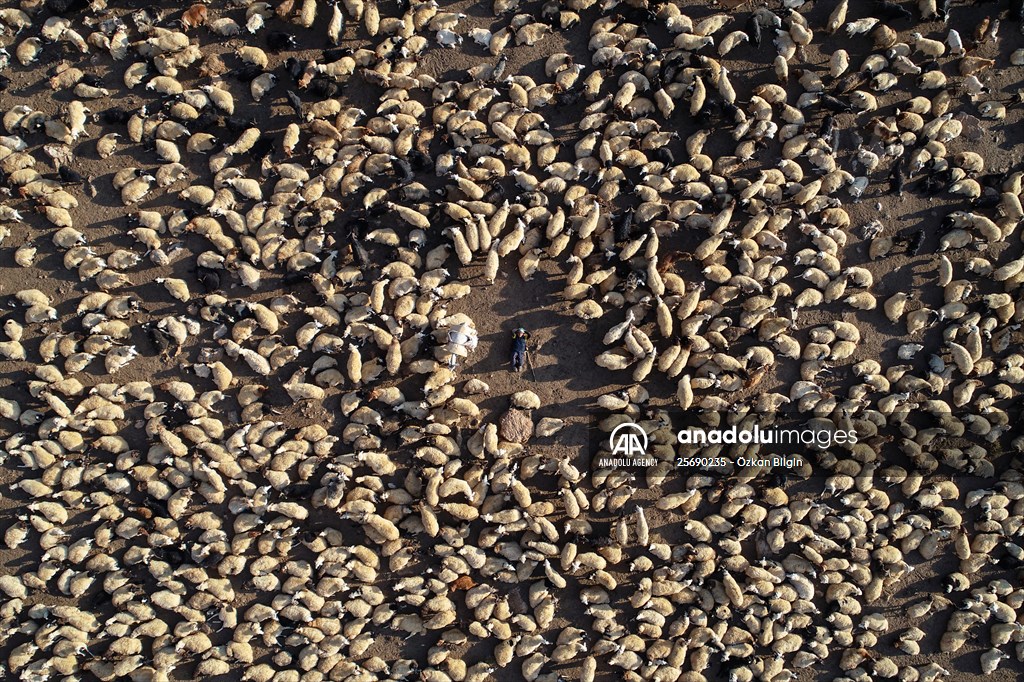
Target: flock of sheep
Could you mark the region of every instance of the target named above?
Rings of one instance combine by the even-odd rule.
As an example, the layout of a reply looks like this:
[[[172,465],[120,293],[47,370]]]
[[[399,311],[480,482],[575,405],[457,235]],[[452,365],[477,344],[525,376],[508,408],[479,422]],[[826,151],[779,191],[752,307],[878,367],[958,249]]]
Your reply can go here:
[[[22,0],[0,9],[0,258],[4,305],[0,410],[6,571],[0,577],[0,641],[5,679],[137,681],[216,678],[259,682],[573,680],[782,682],[814,675],[855,682],[884,679],[918,682],[1019,670],[1024,658],[1024,492],[1021,387],[1024,383],[1021,126],[1024,3],[785,1],[681,5],[643,0],[502,0],[471,7],[405,0],[255,0],[123,8],[103,0]],[[474,296],[485,287],[557,272],[565,324],[590,324],[596,365],[616,382],[593,405],[604,433],[627,421],[645,429],[653,467],[599,467],[596,453],[551,447],[588,415],[554,416],[533,389],[509,394],[503,415],[480,408],[492,387],[448,364],[447,330],[474,323]],[[782,420],[858,434],[854,442],[810,452],[793,472],[741,466],[678,470],[676,432],[681,411],[712,426],[769,426]],[[465,70],[439,74],[425,67],[433,52],[460,51]],[[903,231],[893,228],[911,199],[935,211]],[[733,461],[758,449],[717,445],[699,452]],[[96,220],[95,205],[119,203],[115,225]],[[294,407],[329,410],[331,419],[299,418]],[[522,53],[540,57],[535,70],[511,67]]]

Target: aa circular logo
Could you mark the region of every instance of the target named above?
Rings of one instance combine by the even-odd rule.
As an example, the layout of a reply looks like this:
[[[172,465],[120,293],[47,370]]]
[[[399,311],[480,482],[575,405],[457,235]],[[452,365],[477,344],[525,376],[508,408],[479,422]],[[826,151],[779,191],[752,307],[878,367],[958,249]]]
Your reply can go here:
[[[641,425],[631,422],[623,422],[614,428],[609,437],[612,457],[641,457],[646,455],[648,444],[648,437]]]

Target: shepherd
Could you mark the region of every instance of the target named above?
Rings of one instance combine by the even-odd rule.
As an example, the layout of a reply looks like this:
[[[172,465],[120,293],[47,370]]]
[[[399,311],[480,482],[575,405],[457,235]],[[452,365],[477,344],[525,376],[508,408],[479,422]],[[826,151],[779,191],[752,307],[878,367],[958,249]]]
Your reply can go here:
[[[530,337],[529,333],[523,327],[517,327],[512,333],[511,363],[513,371],[518,372],[522,371],[526,359],[527,347],[527,343]]]

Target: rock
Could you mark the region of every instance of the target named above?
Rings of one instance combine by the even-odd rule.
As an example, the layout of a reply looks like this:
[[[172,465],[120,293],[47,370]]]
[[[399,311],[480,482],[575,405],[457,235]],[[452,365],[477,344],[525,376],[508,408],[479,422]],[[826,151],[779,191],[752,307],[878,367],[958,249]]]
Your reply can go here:
[[[534,424],[529,412],[515,408],[510,408],[501,418],[499,425],[501,437],[510,442],[523,444],[527,442],[533,434]]]
[[[962,123],[962,136],[969,140],[974,141],[982,139],[986,134],[985,129],[980,119],[966,113],[960,112],[954,117]]]

